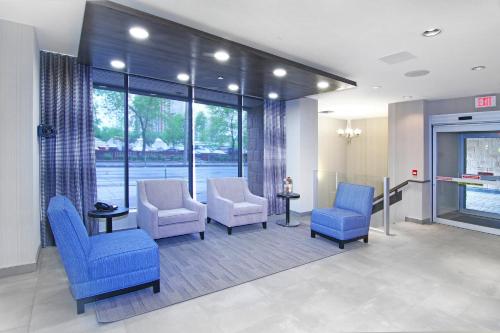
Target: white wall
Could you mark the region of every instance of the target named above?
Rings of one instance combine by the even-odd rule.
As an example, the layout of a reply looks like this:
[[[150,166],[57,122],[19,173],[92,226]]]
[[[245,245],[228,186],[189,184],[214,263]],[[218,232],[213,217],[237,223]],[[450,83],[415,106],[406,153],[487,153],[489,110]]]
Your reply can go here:
[[[361,182],[374,186],[377,193],[382,193],[383,189],[383,177],[388,176],[388,118],[382,117],[380,118],[372,118],[352,120],[351,125],[354,128],[358,128],[362,130],[362,134],[358,137],[352,139],[351,143],[347,145],[346,154],[346,165],[347,175],[349,179],[357,179]]]
[[[346,174],[346,150],[347,146],[345,138],[339,137],[336,131],[339,128],[345,128],[346,124],[346,120],[332,118],[326,115],[320,114],[318,118],[318,169],[317,182],[315,192],[316,197],[315,207],[319,208],[330,207],[335,198],[336,190],[336,173],[341,174]]]
[[[300,213],[308,212],[312,210],[314,197],[313,192],[313,173],[318,167],[318,107],[317,100],[306,98],[286,102],[286,125],[287,147],[286,157],[287,165],[287,175],[292,177],[294,192],[298,192],[301,196],[301,199],[291,201],[291,210]]]
[[[337,128],[346,128],[346,120],[337,119],[324,115],[320,114],[318,118],[318,169],[323,171],[345,173],[346,171],[346,151],[347,145],[345,139],[339,136],[336,132]]]
[[[346,138],[338,136],[336,129],[345,128],[347,124],[346,120],[337,119],[321,114],[318,119],[318,165],[320,172],[317,194],[317,207],[330,207],[335,197],[335,173],[339,174],[338,180],[372,185],[376,187],[376,191],[382,192],[383,177],[387,176],[388,168],[388,118],[371,118],[352,120],[351,127],[362,129],[362,135],[353,139],[348,145]]]
[[[389,104],[389,174],[391,183],[391,187],[395,186],[409,179],[421,180],[425,180],[426,172],[426,159],[424,146],[425,136],[424,119],[425,105],[425,101],[420,100],[401,103]],[[428,184],[410,183],[404,191],[403,196],[403,201],[393,206],[392,210],[395,221],[403,221],[406,217],[418,220],[425,220],[429,218],[428,212],[424,208],[423,203],[425,199],[424,193],[428,188]],[[418,170],[418,176],[412,176],[412,169]]]
[[[36,134],[36,127],[39,122],[39,52],[35,32],[33,27],[0,20],[0,185],[0,276],[34,269],[40,244],[39,183],[39,171],[38,142]]]

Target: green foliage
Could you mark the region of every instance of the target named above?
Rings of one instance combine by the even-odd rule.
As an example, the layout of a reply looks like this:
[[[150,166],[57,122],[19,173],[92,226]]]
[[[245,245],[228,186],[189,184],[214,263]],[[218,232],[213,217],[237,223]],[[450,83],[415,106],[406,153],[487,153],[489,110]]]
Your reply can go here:
[[[134,95],[130,94],[129,108],[130,112],[130,118],[129,122],[132,126],[132,132],[137,132],[142,139],[142,151],[145,152],[146,146],[152,144],[159,133],[158,124],[164,123],[165,117],[165,104],[171,101],[155,97],[140,95]],[[166,106],[169,108],[170,105]]]
[[[141,137],[143,141],[142,151],[145,152],[146,146],[153,143],[156,138],[160,138],[171,147],[185,143],[186,137],[186,114],[182,112],[175,112],[172,107],[173,100],[152,96],[129,94],[129,142],[133,143]],[[194,120],[195,140],[213,148],[230,147],[233,152],[237,150],[238,127],[238,112],[233,109],[224,107],[207,105],[205,110],[197,112]],[[124,139],[123,127],[124,119],[124,92],[101,89],[94,89],[93,105],[95,112],[99,111],[100,119],[96,116],[94,122],[95,136],[105,142],[111,138]],[[247,128],[243,126],[244,149],[246,148]]]
[[[99,138],[100,140],[107,141],[111,138],[117,138],[123,140],[124,138],[123,121],[124,111],[123,113],[124,97],[124,93],[115,91],[100,89],[94,89],[93,96],[94,122],[94,129],[95,137]],[[106,118],[106,123],[115,124],[114,126],[104,125],[103,123],[103,119],[99,119],[97,115],[97,110],[104,111]]]
[[[236,110],[224,107],[216,106],[206,106],[211,116],[208,128],[209,145],[213,146],[213,147],[230,146],[234,152],[237,146],[238,124],[238,113]]]
[[[96,137],[104,141],[107,141],[112,138],[119,139],[123,141],[124,139],[124,130],[120,128],[110,127],[102,127],[104,128],[95,127],[94,131],[95,133],[95,137]]]
[[[242,117],[243,117],[242,136],[242,141],[243,151],[245,151],[247,150],[248,140],[248,113],[245,111],[243,111]]]
[[[195,141],[203,142],[207,142],[208,140],[208,120],[204,112],[200,111],[201,112],[198,112],[195,118]]]
[[[142,95],[129,94],[129,142],[135,142],[138,138],[142,138],[143,144],[142,150],[144,153],[146,146],[153,143],[156,138],[160,138],[169,145],[174,146],[183,143],[185,139],[185,115],[180,113],[175,113],[171,111],[172,101],[164,98]],[[124,93],[115,91],[99,89],[94,89],[94,99],[93,97],[94,110],[98,109],[103,110],[109,119],[105,123],[112,123],[123,124],[124,110]],[[95,136],[100,139],[106,141],[110,138],[119,138],[123,140],[123,131],[122,127],[117,127],[103,126],[103,121],[96,117],[94,124]]]
[[[184,143],[185,137],[185,115],[177,113],[177,114],[170,112],[166,116],[166,127],[164,132],[160,136],[164,142],[171,146],[175,146],[179,144]]]

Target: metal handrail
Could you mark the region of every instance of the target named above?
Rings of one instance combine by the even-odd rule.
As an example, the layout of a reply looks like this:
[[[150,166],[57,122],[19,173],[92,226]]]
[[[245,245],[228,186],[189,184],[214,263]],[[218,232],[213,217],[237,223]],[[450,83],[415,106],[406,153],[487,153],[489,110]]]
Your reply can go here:
[[[389,190],[389,194],[397,191],[402,188],[406,186],[411,182],[416,183],[426,183],[431,181],[429,180],[422,180],[424,181],[409,179],[392,188]],[[373,201],[374,203],[382,199],[383,199],[384,195],[383,193],[379,195],[375,197],[374,197]]]

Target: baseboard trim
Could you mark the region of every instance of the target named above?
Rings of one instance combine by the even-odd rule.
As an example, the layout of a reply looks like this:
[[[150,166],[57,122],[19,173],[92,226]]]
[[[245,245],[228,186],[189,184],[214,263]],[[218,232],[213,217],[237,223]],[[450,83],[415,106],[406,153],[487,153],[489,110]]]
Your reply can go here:
[[[426,224],[431,224],[431,222],[430,218],[422,219],[413,218],[405,216],[405,221],[407,222],[411,222],[419,224],[428,225]]]
[[[34,272],[36,271],[38,267],[39,259],[41,248],[41,246],[39,246],[37,251],[36,258],[34,263],[26,264],[15,266],[0,268],[0,278],[2,278],[12,276],[29,273]]]

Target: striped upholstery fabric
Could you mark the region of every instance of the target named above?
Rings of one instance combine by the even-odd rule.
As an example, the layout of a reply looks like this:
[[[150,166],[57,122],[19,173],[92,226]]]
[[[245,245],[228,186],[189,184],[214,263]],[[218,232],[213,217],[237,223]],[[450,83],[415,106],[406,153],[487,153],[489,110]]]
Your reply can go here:
[[[69,280],[71,292],[76,300],[158,280],[160,276],[158,246],[143,230],[131,230],[89,237],[75,208],[68,198],[61,196],[55,196],[50,201],[48,211],[48,218]]]

